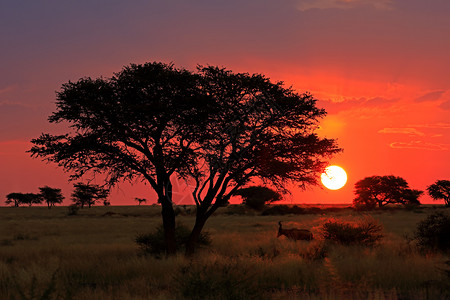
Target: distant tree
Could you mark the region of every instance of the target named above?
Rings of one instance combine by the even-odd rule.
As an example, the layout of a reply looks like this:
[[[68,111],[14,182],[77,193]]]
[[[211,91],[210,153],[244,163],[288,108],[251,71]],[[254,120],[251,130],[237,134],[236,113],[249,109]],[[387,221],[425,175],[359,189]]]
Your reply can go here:
[[[273,202],[282,200],[281,194],[267,187],[261,186],[250,186],[252,187],[243,188],[236,191],[235,195],[241,196],[243,200],[243,204],[250,207],[254,209],[262,209],[265,205]]]
[[[100,200],[106,200],[109,194],[108,190],[97,185],[87,184],[81,183],[74,184],[75,191],[72,194],[72,200],[74,203],[82,208],[86,205],[90,208],[93,205]]]
[[[62,194],[61,189],[53,188],[46,186],[39,188],[42,199],[47,203],[49,209],[56,204],[61,204],[65,197]]]
[[[148,200],[144,198],[140,198],[136,197],[135,200],[136,201],[138,202],[138,205],[141,205],[141,203],[146,203],[147,201]]]
[[[104,201],[103,199],[103,205],[106,206],[110,206],[111,204],[109,200],[105,199]]]
[[[427,191],[430,196],[431,197],[435,200],[444,200],[445,205],[448,207],[450,206],[450,181],[448,180],[437,180],[435,183],[427,187]]]
[[[24,194],[22,193],[17,193],[13,192],[15,193],[11,193],[7,195],[6,194],[6,199],[5,204],[8,204],[6,205],[13,203],[15,207],[19,207],[21,203],[22,204],[23,204]]]
[[[40,194],[32,193],[26,193],[22,195],[21,203],[26,204],[29,206],[31,206],[34,204],[41,204],[43,200],[42,196]]]
[[[381,207],[390,204],[420,204],[418,197],[424,193],[419,190],[410,189],[408,183],[403,178],[391,175],[386,176],[373,176],[367,177],[357,182],[356,182],[354,191],[356,198],[352,201],[356,207],[363,207],[369,209],[375,208],[376,206]]]

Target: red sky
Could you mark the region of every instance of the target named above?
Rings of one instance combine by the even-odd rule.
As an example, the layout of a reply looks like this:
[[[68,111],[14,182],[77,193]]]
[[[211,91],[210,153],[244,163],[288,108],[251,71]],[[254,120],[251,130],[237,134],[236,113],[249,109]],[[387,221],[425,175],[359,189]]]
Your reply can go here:
[[[344,152],[330,161],[347,169],[349,180],[343,190],[331,191],[316,187],[304,192],[294,188],[288,201],[303,203],[352,203],[354,183],[367,176],[391,174],[405,178],[412,188],[421,189],[439,179],[450,179],[450,55],[450,2],[446,0],[373,0],[205,1],[117,1],[106,0],[86,1],[27,1],[5,0],[0,3],[0,165],[0,202],[11,192],[38,192],[38,187],[46,185],[62,188],[65,195],[69,199],[72,188],[62,170],[29,157],[30,140],[43,132],[56,132],[55,126],[47,123],[46,118],[54,110],[55,92],[65,82],[85,76],[110,76],[127,64],[151,61],[173,62],[178,67],[194,69],[197,64],[224,66],[236,72],[262,73],[275,80],[281,80],[300,92],[309,91],[319,100],[317,105],[329,111],[321,126],[320,135],[337,139]],[[149,187],[122,185],[112,195],[111,204],[132,204],[134,197],[154,198]],[[189,203],[188,187],[176,180],[177,200]],[[430,203],[430,197],[423,196],[421,202]]]

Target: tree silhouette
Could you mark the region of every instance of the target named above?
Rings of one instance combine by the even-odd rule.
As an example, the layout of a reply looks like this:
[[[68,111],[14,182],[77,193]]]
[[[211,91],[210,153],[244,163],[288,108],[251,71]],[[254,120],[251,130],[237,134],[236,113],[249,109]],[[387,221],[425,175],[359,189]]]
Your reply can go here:
[[[282,200],[281,194],[267,187],[261,186],[250,186],[252,187],[243,188],[236,191],[235,195],[241,196],[244,204],[250,207],[255,209],[259,209],[263,208],[265,204],[267,204],[278,201]]]
[[[136,197],[135,200],[136,201],[138,202],[138,205],[141,205],[141,203],[146,203],[147,201],[148,200],[144,198],[140,198]]]
[[[64,197],[61,192],[61,189],[53,188],[46,186],[39,188],[41,197],[47,204],[49,209],[56,204],[56,203],[61,204],[64,199]]]
[[[106,200],[109,194],[108,190],[103,188],[98,185],[80,183],[76,183],[74,186],[74,191],[71,196],[74,203],[82,208],[87,204],[89,208],[93,205],[100,200]]]
[[[71,128],[69,133],[57,136],[45,134],[31,141],[35,144],[30,151],[33,157],[41,157],[73,172],[72,180],[86,175],[105,174],[107,183],[111,186],[121,181],[131,181],[138,177],[146,180],[155,191],[161,204],[165,242],[168,254],[175,253],[175,215],[172,200],[171,176],[179,176],[189,181],[195,181],[194,197],[197,207],[197,219],[190,238],[187,252],[191,252],[208,217],[241,187],[254,177],[258,177],[280,188],[287,182],[299,182],[302,187],[308,184],[316,184],[318,176],[326,165],[324,158],[340,151],[332,139],[320,139],[314,133],[319,119],[325,115],[325,111],[315,107],[316,100],[309,94],[298,95],[291,89],[284,88],[282,83],[272,83],[262,75],[234,74],[226,70],[212,67],[201,68],[195,73],[160,63],[147,63],[143,65],[130,65],[109,79],[101,78],[96,79],[86,78],[64,84],[57,96],[57,110],[48,120],[53,123],[68,122]]]
[[[147,63],[143,65],[129,65],[109,79],[100,78],[96,79],[86,78],[64,84],[61,91],[57,94],[57,110],[48,120],[53,123],[68,122],[72,130],[68,134],[56,136],[47,133],[31,141],[35,144],[30,151],[33,157],[41,157],[73,172],[72,179],[76,179],[88,173],[94,174],[101,173],[106,174],[106,181],[111,186],[121,181],[131,181],[137,177],[145,179],[156,192],[162,207],[162,216],[168,255],[175,252],[175,215],[172,203],[172,191],[171,176],[184,165],[192,163],[193,148],[196,135],[204,126],[200,114],[203,107],[203,93],[198,87],[198,77],[190,72],[160,63]]]
[[[285,185],[293,182],[301,187],[317,184],[319,176],[327,164],[326,159],[341,150],[332,139],[319,138],[314,132],[320,119],[325,115],[325,111],[316,107],[316,100],[309,94],[298,94],[290,88],[285,88],[282,82],[273,83],[261,74],[234,73],[226,69],[214,67],[199,68],[201,87],[209,97],[209,110],[207,126],[202,129],[195,163],[179,174],[195,186],[192,194],[197,207],[195,224],[186,248],[186,255],[192,254],[197,240],[207,220],[217,209],[225,204],[241,187],[257,178],[282,191],[287,191]]]
[[[6,199],[5,204],[9,204],[13,203],[15,207],[19,207],[23,202],[22,202],[24,198],[24,194],[23,193],[19,193],[13,192],[15,193],[8,193],[10,194],[6,195]]]
[[[361,207],[371,209],[375,208],[376,206],[381,207],[390,204],[421,204],[418,200],[419,196],[424,193],[418,190],[410,189],[408,183],[403,178],[391,175],[386,176],[370,176],[356,182],[354,191],[356,198],[352,201],[356,207]]]
[[[448,207],[450,206],[450,181],[448,180],[437,180],[435,183],[427,187],[427,191],[430,196],[431,197],[435,200],[444,200],[445,205]]]

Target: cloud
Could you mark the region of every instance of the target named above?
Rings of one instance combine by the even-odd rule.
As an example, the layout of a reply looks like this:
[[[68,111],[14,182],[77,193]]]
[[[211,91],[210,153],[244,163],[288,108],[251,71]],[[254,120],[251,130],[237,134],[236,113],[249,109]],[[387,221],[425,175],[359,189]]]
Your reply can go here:
[[[363,109],[372,108],[383,108],[390,107],[400,99],[395,98],[391,99],[380,97],[367,98],[361,97],[363,98],[352,98],[337,102],[332,100],[324,100],[319,103],[325,108],[327,112],[332,114],[347,110],[358,109],[365,108]]]
[[[448,100],[444,102],[439,105],[440,108],[444,110],[450,110],[450,100]]]
[[[435,101],[440,99],[442,95],[447,91],[437,91],[429,92],[413,100],[416,102],[420,102]]]
[[[448,149],[447,145],[443,144],[436,144],[427,142],[419,141],[413,141],[409,142],[394,142],[390,144],[390,147],[396,149],[413,149],[432,150],[448,150]]]
[[[297,9],[301,11],[306,11],[312,9],[350,9],[367,6],[372,7],[376,9],[383,10],[393,10],[393,0],[298,0],[297,5]]]
[[[446,129],[450,129],[450,123],[446,123],[440,122],[441,123],[425,124],[409,125],[409,127],[426,128],[431,128]]]
[[[393,134],[406,134],[412,136],[422,136],[426,135],[422,132],[421,132],[414,128],[409,127],[406,127],[402,128],[385,128],[381,130],[378,131],[378,133]]]

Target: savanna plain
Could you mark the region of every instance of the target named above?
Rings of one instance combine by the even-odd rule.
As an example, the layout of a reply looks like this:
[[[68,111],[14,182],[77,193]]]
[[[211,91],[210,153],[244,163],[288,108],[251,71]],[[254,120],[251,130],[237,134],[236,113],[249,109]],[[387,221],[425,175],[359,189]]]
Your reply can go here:
[[[448,208],[429,206],[412,209],[391,209],[363,212],[344,207],[320,207],[302,214],[267,215],[236,205],[220,208],[208,221],[205,229],[211,240],[210,245],[200,247],[193,257],[187,259],[182,252],[172,257],[145,254],[135,241],[137,236],[154,231],[161,224],[160,206],[117,206],[85,208],[70,216],[68,207],[0,207],[0,299],[450,299],[449,255],[438,251],[421,251],[412,239],[417,223],[436,211],[448,212]],[[330,243],[323,239],[322,227],[329,219],[353,222],[370,219],[381,225],[383,237],[373,246],[349,245]],[[283,222],[283,228],[306,228],[314,233],[314,241],[294,241],[277,235],[279,221]],[[177,222],[191,228],[195,219],[194,207],[178,208]]]

